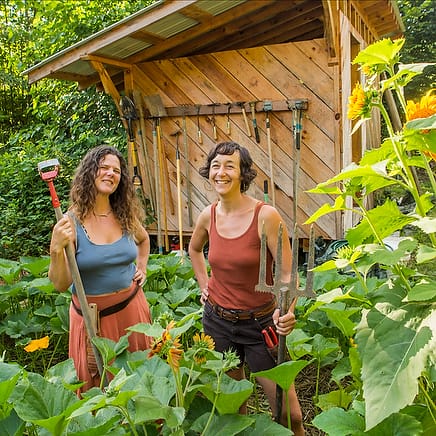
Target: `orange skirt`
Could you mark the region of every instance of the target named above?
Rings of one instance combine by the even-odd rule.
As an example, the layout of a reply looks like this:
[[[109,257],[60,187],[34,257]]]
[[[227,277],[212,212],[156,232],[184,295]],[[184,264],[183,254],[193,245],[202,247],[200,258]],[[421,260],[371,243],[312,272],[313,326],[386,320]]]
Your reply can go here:
[[[73,359],[78,379],[87,383],[80,389],[81,393],[95,386],[100,387],[100,377],[97,370],[95,372],[95,365],[89,365],[87,345],[87,337],[85,325],[83,317],[79,315],[71,303],[70,308],[69,357]],[[127,328],[139,323],[151,323],[151,317],[149,307],[143,291],[140,288],[136,294],[126,307],[118,312],[107,316],[101,317],[99,336],[110,339],[116,342],[124,335],[128,333]],[[130,288],[126,290],[112,294],[101,296],[93,296],[87,295],[87,299],[88,303],[96,303],[99,311],[119,303],[126,299],[135,289],[136,284],[132,284]],[[128,350],[131,352],[150,349],[152,338],[141,333],[131,332],[129,338],[129,345]],[[80,307],[77,296],[73,294],[72,298],[76,306]]]

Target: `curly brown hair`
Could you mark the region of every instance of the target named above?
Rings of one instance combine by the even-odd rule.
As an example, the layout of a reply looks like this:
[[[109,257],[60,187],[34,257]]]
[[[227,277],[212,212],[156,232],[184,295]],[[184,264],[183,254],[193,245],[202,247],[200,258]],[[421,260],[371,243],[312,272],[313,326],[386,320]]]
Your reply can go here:
[[[70,193],[70,209],[76,214],[80,221],[83,221],[88,215],[92,213],[97,193],[95,181],[102,159],[108,154],[116,156],[119,159],[121,172],[119,185],[115,191],[109,197],[111,207],[123,230],[132,236],[134,235],[144,219],[144,211],[140,206],[136,196],[133,184],[130,178],[126,160],[119,150],[111,146],[103,144],[89,150],[80,163],[75,172],[72,182]]]
[[[246,192],[250,185],[257,175],[257,171],[252,168],[253,161],[247,149],[234,142],[220,142],[208,154],[206,164],[199,169],[199,174],[208,180],[212,160],[219,154],[222,155],[232,155],[235,151],[239,152],[240,158],[240,165],[241,179],[240,192]]]

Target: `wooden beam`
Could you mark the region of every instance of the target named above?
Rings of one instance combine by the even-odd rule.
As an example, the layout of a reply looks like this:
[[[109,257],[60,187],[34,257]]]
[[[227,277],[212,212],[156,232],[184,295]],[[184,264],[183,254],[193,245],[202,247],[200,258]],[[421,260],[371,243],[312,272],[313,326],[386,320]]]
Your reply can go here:
[[[130,64],[116,59],[99,56],[93,55],[86,55],[82,57],[83,60],[94,61],[95,61],[102,64],[114,66],[119,67],[123,69],[131,69],[132,65]]]
[[[115,104],[124,126],[127,130],[127,123],[123,117],[123,113],[120,104],[120,95],[109,74],[105,68],[102,63],[92,60],[91,59],[91,63],[96,71],[99,73],[100,79],[103,85],[105,92],[111,96]]]

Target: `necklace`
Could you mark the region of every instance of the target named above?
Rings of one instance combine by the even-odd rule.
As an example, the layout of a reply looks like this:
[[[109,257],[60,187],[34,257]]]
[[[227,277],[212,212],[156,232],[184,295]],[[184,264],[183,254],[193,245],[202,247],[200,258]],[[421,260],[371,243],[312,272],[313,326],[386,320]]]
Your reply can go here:
[[[92,213],[96,216],[101,217],[105,217],[109,216],[112,212],[112,210],[110,210],[106,213],[100,214],[98,214],[94,212]]]

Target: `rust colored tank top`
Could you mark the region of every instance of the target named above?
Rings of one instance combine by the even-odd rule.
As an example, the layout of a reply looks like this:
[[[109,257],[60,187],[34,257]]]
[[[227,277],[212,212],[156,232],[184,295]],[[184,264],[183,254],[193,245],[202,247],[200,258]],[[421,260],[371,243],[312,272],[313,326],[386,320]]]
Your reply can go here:
[[[208,260],[211,267],[211,276],[208,283],[208,291],[215,303],[227,309],[233,309],[250,310],[264,305],[271,301],[274,296],[270,293],[256,292],[255,287],[258,282],[260,259],[260,239],[258,233],[258,215],[263,203],[259,202],[256,206],[252,222],[247,230],[239,236],[234,238],[226,238],[219,235],[216,228],[216,202],[211,206],[211,217],[209,233],[209,249]],[[267,249],[267,283],[272,284],[272,255]]]

